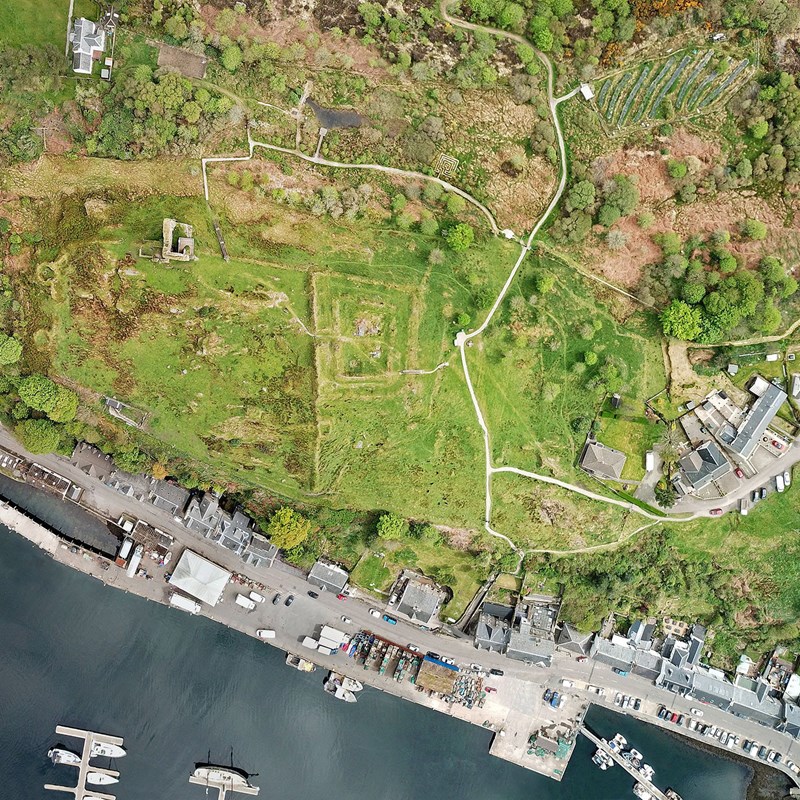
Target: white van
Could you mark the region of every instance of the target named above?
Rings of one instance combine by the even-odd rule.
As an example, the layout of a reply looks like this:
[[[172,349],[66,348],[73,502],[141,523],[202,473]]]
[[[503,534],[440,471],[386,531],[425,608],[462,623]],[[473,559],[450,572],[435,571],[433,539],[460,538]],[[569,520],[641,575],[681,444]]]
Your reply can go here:
[[[235,600],[236,604],[237,604],[249,611],[255,610],[256,604],[252,600],[245,596],[241,594],[237,594]]]
[[[257,592],[251,591],[249,594],[249,599],[256,603],[265,603],[265,597]]]

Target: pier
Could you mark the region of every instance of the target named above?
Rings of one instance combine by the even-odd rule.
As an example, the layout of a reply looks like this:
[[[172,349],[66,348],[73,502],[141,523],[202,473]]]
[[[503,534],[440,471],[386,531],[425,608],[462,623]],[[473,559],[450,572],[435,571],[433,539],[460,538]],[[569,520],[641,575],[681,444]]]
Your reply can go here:
[[[65,736],[80,738],[84,740],[81,763],[77,765],[78,773],[78,779],[76,787],[71,787],[49,784],[45,784],[45,789],[74,794],[75,800],[115,800],[115,796],[103,792],[92,786],[86,787],[86,777],[89,772],[104,774],[117,779],[120,772],[95,766],[89,763],[92,756],[92,748],[95,743],[111,744],[122,746],[123,738],[64,726],[56,726],[56,733]]]
[[[606,740],[598,737],[583,725],[578,730],[601,750],[607,754],[619,765],[624,769],[639,783],[650,793],[655,800],[670,800],[669,796],[654,785],[651,781],[647,779],[629,762],[620,755],[619,751],[611,748]]]

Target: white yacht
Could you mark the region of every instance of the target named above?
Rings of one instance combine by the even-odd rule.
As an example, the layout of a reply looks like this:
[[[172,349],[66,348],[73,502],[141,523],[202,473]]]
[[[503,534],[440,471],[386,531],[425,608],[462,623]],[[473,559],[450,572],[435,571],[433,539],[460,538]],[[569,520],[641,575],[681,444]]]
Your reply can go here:
[[[86,783],[93,785],[109,785],[118,783],[118,778],[112,776],[105,773],[95,772],[89,771],[86,776]]]
[[[223,787],[230,791],[235,792],[241,789],[252,789],[256,788],[251,785],[246,774],[241,770],[214,765],[196,767],[189,782],[208,785],[216,788]]]
[[[82,760],[81,756],[69,750],[61,748],[53,748],[48,751],[47,755],[51,760],[54,765],[63,764],[67,765],[78,766],[81,764]]]
[[[95,741],[92,746],[91,753],[91,757],[97,757],[120,758],[126,756],[126,750],[122,747],[118,745],[104,742]]]

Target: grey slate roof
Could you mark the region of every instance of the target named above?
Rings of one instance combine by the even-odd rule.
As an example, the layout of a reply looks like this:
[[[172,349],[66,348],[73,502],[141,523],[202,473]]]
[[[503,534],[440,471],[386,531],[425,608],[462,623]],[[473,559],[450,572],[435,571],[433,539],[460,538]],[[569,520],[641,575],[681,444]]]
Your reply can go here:
[[[676,666],[667,660],[662,658],[660,672],[655,684],[674,692],[685,694],[691,689],[693,674],[691,670],[684,667]]]
[[[185,489],[179,485],[162,480],[157,479],[153,479],[151,485],[151,497],[153,505],[160,509],[164,510],[173,516],[181,514],[186,506],[190,493]]]
[[[581,467],[592,475],[614,479],[620,479],[627,456],[623,453],[600,443],[596,441],[591,440],[586,443],[581,459]]]
[[[543,664],[550,667],[555,649],[554,642],[548,639],[541,639],[522,632],[512,631],[506,653],[509,658]]]
[[[509,641],[511,632],[507,623],[499,618],[483,612],[480,617],[476,628],[474,640],[477,647],[500,653],[505,652]]]
[[[588,655],[591,649],[593,633],[586,633],[580,632],[567,623],[564,623],[556,638],[557,647],[581,655]]]
[[[217,498],[207,492],[200,498],[193,496],[188,503],[184,516],[184,523],[186,527],[207,537],[211,536],[216,530],[221,520],[222,514]]]
[[[84,473],[103,482],[107,481],[116,470],[112,457],[104,453],[95,446],[82,442],[76,445],[71,458],[71,463],[76,466]]]
[[[349,573],[341,567],[323,560],[318,560],[313,566],[307,578],[308,582],[324,590],[330,591],[337,594],[342,592],[348,581],[349,577]]]
[[[650,650],[637,650],[635,656],[635,661],[632,668],[632,672],[646,677],[654,681],[659,675],[662,659],[660,655],[654,651]]]
[[[427,623],[437,614],[442,598],[441,591],[431,585],[417,581],[411,578],[407,582],[404,590],[398,602],[397,608],[398,612],[420,622]]]
[[[253,534],[242,556],[242,560],[246,563],[257,567],[262,566],[271,566],[278,553],[278,548],[274,545],[265,537],[257,532]]]
[[[627,671],[631,669],[634,660],[635,650],[633,647],[615,644],[608,640],[597,636],[594,641],[591,648],[591,657],[601,662]]]
[[[787,394],[779,387],[772,383],[769,383],[764,393],[755,400],[748,414],[744,425],[739,428],[736,438],[728,445],[732,450],[740,454],[745,458],[751,458],[762,436],[784,402],[787,398]]]
[[[732,471],[732,467],[714,441],[703,442],[698,448],[680,459],[680,466],[687,483],[695,490],[701,489],[713,481]]]
[[[788,701],[784,701],[784,710],[783,717],[784,723],[782,727],[789,734],[795,738],[800,738],[800,706]]]
[[[220,523],[216,531],[211,534],[211,538],[222,546],[241,556],[249,543],[253,532],[251,519],[238,510],[231,515],[223,511],[220,516]]]
[[[102,53],[105,48],[105,31],[99,29],[94,22],[84,18],[75,19],[69,35],[69,40],[72,44],[73,60],[73,71],[83,74],[91,74],[94,55]]]

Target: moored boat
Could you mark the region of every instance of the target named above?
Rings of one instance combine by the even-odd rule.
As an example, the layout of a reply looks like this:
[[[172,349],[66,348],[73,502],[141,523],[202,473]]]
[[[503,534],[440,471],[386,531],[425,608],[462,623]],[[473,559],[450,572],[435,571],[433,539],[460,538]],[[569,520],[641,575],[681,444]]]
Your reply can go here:
[[[95,772],[90,771],[86,775],[86,783],[94,785],[109,785],[118,783],[118,778],[112,776],[105,773]]]
[[[354,692],[358,692],[363,690],[363,684],[357,680],[345,676],[342,680],[341,684],[344,689]]]
[[[653,795],[644,785],[640,783],[636,783],[633,788],[633,792],[635,796],[641,800],[653,800]]]
[[[64,764],[63,765],[79,766],[82,760],[81,756],[67,749],[55,747],[49,750],[47,754],[54,765]]]
[[[255,788],[250,784],[248,774],[241,770],[214,765],[198,766],[192,774],[192,782],[215,787],[223,786],[229,791],[233,792],[243,788],[250,789]]]
[[[91,753],[91,757],[97,757],[120,758],[125,756],[126,752],[124,748],[118,745],[104,742],[95,741],[92,746]]]
[[[311,672],[315,671],[316,667],[313,663],[297,656],[287,653],[286,664],[300,671],[307,672]]]

